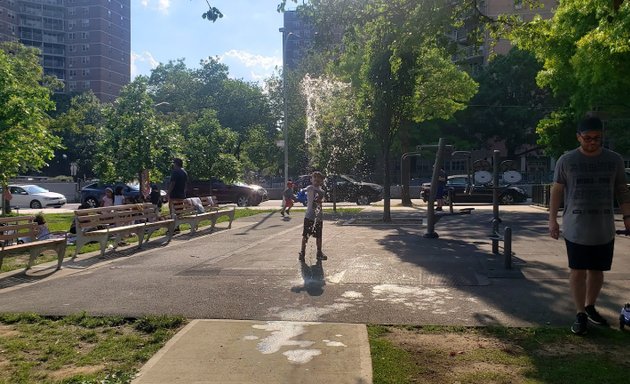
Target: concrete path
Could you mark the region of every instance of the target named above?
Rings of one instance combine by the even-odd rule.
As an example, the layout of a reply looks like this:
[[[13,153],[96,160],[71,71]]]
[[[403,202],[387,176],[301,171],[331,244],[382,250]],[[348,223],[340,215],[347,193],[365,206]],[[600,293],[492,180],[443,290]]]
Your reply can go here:
[[[372,383],[372,370],[369,345],[365,326],[352,324],[244,321],[210,320],[194,320],[166,344],[141,370],[133,384],[197,384],[254,383],[267,384],[290,383],[318,384],[322,383],[351,384]]]

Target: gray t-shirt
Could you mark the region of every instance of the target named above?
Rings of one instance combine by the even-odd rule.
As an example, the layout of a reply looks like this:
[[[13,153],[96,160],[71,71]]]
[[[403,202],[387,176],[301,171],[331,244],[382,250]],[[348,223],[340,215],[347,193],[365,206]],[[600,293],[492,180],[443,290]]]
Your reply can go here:
[[[322,209],[321,205],[317,201],[318,199],[324,197],[324,192],[321,188],[310,185],[305,188],[307,199],[307,210],[305,216],[305,218],[312,220],[321,220],[323,216],[322,213]]]
[[[585,245],[596,245],[605,244],[613,240],[615,235],[614,212],[614,206],[615,192],[622,193],[627,191],[623,159],[619,154],[604,148],[599,156],[588,156],[583,154],[577,149],[567,152],[558,159],[554,175],[554,182],[565,185],[564,210],[562,223],[564,239],[572,242]],[[627,193],[622,198],[627,198]]]

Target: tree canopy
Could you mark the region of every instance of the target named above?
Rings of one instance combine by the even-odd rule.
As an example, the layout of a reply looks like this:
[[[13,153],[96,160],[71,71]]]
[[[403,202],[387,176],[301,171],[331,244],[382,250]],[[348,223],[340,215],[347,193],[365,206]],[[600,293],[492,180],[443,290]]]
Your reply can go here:
[[[554,113],[549,115],[537,128],[543,142],[550,145],[550,152],[557,154],[566,149],[559,140],[552,139],[559,133],[567,130],[566,124],[573,125],[588,112],[598,113],[614,127],[616,119],[629,119],[630,107],[627,95],[630,88],[630,9],[630,1],[612,2],[605,0],[566,0],[560,2],[552,18],[544,20],[539,17],[511,31],[510,36],[518,46],[533,53],[543,66],[537,77],[537,81],[540,86],[550,89],[557,98],[566,101]],[[619,130],[617,134],[628,135],[628,131]],[[618,149],[629,151],[630,147]],[[629,142],[625,139],[619,142]]]
[[[53,81],[44,77],[42,68],[40,64],[39,51],[34,48],[29,48],[17,43],[0,43],[0,144],[0,185],[5,185],[11,177],[28,170],[38,170],[46,165],[47,161],[53,157],[54,150],[60,146],[60,139],[53,134],[49,128],[50,118],[46,113],[54,109],[54,104],[50,99],[52,92],[50,85],[54,85]],[[46,86],[41,84],[51,84]]]

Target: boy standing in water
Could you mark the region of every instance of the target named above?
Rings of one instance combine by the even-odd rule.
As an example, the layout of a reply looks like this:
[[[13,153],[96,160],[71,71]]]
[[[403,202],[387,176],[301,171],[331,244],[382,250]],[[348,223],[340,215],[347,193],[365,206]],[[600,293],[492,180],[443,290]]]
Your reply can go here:
[[[307,197],[307,209],[304,221],[303,235],[301,249],[299,256],[299,261],[304,261],[305,257],[305,252],[308,239],[311,235],[316,238],[317,254],[317,260],[326,260],[327,258],[322,252],[322,201],[324,196],[324,192],[321,188],[323,181],[323,176],[319,171],[315,171],[311,176],[312,184],[305,188],[305,190]]]

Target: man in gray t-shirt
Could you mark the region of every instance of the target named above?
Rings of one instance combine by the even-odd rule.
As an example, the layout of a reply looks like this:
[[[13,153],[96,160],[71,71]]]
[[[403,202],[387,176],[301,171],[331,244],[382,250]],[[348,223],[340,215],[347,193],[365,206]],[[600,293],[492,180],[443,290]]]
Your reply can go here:
[[[597,312],[594,306],[603,284],[603,272],[611,269],[614,246],[615,229],[614,216],[614,200],[616,196],[621,208],[625,227],[630,230],[630,192],[627,188],[623,160],[620,155],[601,146],[603,131],[603,123],[597,118],[592,117],[584,120],[578,126],[577,139],[581,146],[566,153],[558,159],[554,175],[554,183],[551,189],[549,223],[550,236],[555,239],[559,239],[560,231],[557,219],[560,204],[564,199],[564,207],[562,228],[567,250],[570,272],[570,287],[577,313],[576,320],[571,329],[574,334],[584,334],[587,330],[587,320],[599,325],[607,325],[607,321]]]

